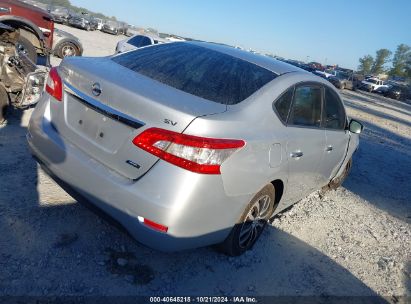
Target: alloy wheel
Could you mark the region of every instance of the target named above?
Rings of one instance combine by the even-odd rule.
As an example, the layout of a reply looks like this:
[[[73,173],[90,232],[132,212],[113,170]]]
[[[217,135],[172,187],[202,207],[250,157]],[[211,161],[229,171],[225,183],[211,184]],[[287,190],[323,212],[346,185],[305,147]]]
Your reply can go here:
[[[239,235],[239,246],[242,248],[246,248],[252,245],[257,238],[264,227],[265,224],[269,215],[271,200],[268,195],[263,195],[258,199],[250,209],[247,215],[242,224]]]

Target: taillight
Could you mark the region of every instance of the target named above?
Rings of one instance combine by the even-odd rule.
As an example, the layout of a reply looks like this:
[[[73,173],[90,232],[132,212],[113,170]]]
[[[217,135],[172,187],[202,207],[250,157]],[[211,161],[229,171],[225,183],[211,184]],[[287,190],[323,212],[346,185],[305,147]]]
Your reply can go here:
[[[164,232],[165,234],[168,230],[168,227],[157,223],[155,222],[140,216],[138,216],[138,220],[145,225],[151,228],[160,232]]]
[[[158,128],[151,128],[144,131],[132,140],[134,145],[162,159],[175,165],[193,172],[205,174],[220,174],[220,166],[231,154],[245,145],[244,140],[226,139],[220,139],[200,137],[182,134]]]
[[[50,94],[52,96],[59,101],[62,101],[62,82],[61,78],[58,73],[56,67],[51,68],[51,69],[47,78],[46,88],[46,92]]]

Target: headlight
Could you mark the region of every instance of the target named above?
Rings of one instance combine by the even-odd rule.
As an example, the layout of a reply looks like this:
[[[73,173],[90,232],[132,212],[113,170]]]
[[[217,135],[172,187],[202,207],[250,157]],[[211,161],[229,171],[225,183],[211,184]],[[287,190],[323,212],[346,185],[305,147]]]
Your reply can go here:
[[[45,71],[36,71],[32,73],[29,73],[27,76],[25,85],[23,89],[22,98],[20,102],[19,106],[24,107],[32,105],[36,103],[40,98],[43,92],[46,73]]]

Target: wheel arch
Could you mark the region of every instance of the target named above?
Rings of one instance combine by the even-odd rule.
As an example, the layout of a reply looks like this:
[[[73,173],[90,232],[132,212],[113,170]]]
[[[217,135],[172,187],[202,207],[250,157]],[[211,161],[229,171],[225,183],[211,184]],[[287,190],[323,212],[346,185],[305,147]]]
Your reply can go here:
[[[277,179],[270,182],[274,186],[275,192],[275,201],[274,203],[277,207],[280,202],[284,192],[284,184],[282,180],[281,179]]]
[[[29,20],[18,16],[8,15],[4,15],[6,16],[0,16],[0,22],[4,23],[15,28],[22,29],[32,34],[33,37],[26,37],[31,42],[32,42],[35,47],[43,49],[44,47],[44,43],[43,43],[45,38],[43,33],[40,29],[39,27]],[[35,37],[37,41],[32,41],[34,40],[29,38]]]
[[[67,38],[65,38],[61,40],[53,47],[52,53],[55,55],[57,55],[58,51],[62,44],[67,42],[72,43],[79,51],[81,57],[83,53],[83,48],[81,44],[80,44],[76,41],[73,39]]]

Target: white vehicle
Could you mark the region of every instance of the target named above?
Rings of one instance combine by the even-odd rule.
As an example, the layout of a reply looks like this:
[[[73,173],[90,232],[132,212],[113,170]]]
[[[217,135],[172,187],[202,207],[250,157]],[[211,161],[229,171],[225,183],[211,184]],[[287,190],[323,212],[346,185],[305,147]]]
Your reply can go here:
[[[170,42],[178,42],[185,41],[185,39],[179,37],[169,36],[171,37],[166,37],[165,39]]]
[[[323,71],[318,70],[314,71],[316,72],[315,74],[322,76],[325,78],[328,78],[332,76],[336,77],[337,73],[335,70],[327,70]]]
[[[384,83],[385,82],[377,78],[369,78],[364,80],[361,83],[363,88],[367,90],[369,92],[371,92],[379,90],[384,90],[388,89],[388,85]]]
[[[97,23],[97,30],[101,30],[104,24],[104,21],[102,19],[98,18],[94,18],[94,19]]]
[[[168,43],[169,41],[165,39],[158,37],[146,35],[141,35],[139,34],[118,42],[116,48],[115,53],[120,53],[132,50],[138,49],[138,48],[146,46],[155,44]]]

